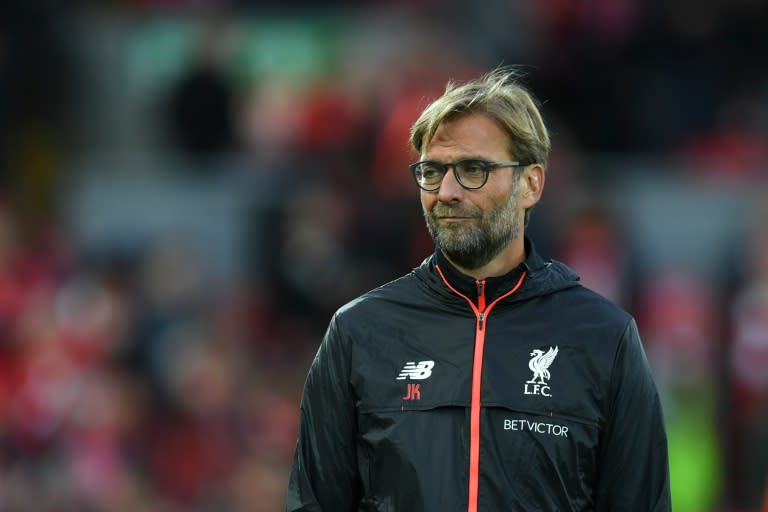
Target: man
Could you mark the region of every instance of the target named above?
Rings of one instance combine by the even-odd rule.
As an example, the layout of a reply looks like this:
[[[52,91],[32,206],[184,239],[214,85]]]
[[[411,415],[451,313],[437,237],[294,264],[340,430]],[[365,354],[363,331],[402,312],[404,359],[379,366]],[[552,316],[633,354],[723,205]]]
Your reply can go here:
[[[427,227],[436,244],[436,252],[410,273],[347,304],[335,314],[309,372],[302,399],[298,443],[288,491],[288,511],[437,511],[669,511],[670,503],[666,439],[659,401],[633,318],[603,298],[581,286],[576,275],[561,263],[542,261],[523,232],[531,210],[542,195],[550,140],[532,96],[516,82],[514,71],[501,69],[461,86],[449,84],[444,95],[427,107],[413,126],[411,142],[421,160],[410,167],[419,188]]]

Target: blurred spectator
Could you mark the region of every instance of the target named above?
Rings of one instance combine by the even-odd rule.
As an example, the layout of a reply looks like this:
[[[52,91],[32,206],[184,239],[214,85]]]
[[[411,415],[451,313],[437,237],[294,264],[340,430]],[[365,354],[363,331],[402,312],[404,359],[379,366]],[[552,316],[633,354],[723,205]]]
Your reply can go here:
[[[211,23],[199,39],[200,48],[196,53],[196,57],[171,90],[169,112],[172,134],[179,149],[194,157],[219,156],[235,150],[235,95],[233,85],[226,73],[226,65],[228,33],[221,23]],[[205,166],[194,166],[196,170]]]
[[[335,309],[340,302],[349,300],[353,291],[364,287],[363,279],[367,279],[363,265],[351,251],[350,237],[356,217],[355,202],[342,195],[342,191],[333,187],[331,183],[316,178],[309,179],[293,192],[291,200],[284,205],[285,217],[282,223],[281,246],[277,248],[280,254],[280,285],[276,287],[276,293],[286,297],[283,304],[290,305],[293,310],[315,318]]]
[[[584,284],[618,304],[626,304],[627,297],[622,296],[628,289],[629,257],[625,252],[628,243],[620,238],[612,216],[597,205],[576,213],[563,229],[564,237],[558,258],[578,272]]]
[[[744,254],[745,270],[741,285],[731,306],[730,317],[732,334],[729,346],[728,386],[729,392],[728,440],[729,450],[728,473],[736,504],[746,507],[758,507],[768,474],[768,404],[768,230],[765,225],[766,211],[765,193],[757,194],[757,200],[749,218]]]
[[[768,148],[765,143],[768,133],[768,101],[762,97],[757,89],[752,92],[747,91],[736,93],[723,103],[716,123],[711,130],[696,134],[681,148],[680,163],[704,175],[721,176],[731,180],[744,180],[762,174],[768,166]],[[768,83],[768,76],[760,87]]]
[[[643,283],[637,308],[639,323],[643,331],[647,354],[659,383],[664,406],[670,452],[670,479],[675,482],[676,490],[673,495],[673,510],[689,512],[712,510],[719,500],[723,475],[717,427],[717,399],[715,358],[717,338],[721,326],[717,324],[716,303],[701,280],[685,268],[658,269]]]
[[[381,128],[375,138],[371,177],[373,184],[381,196],[388,199],[413,198],[413,179],[407,171],[409,165],[418,159],[408,144],[410,127],[413,121],[428,103],[441,94],[446,80],[460,81],[476,74],[478,70],[469,64],[458,48],[442,48],[439,52],[434,46],[436,41],[441,41],[441,45],[451,45],[450,37],[431,25],[425,25],[407,48],[407,53],[403,52],[397,74],[385,78],[387,111],[382,113]],[[431,65],[424,67],[423,62],[428,59]],[[429,39],[430,29],[434,32]]]
[[[7,200],[15,206],[25,222],[44,222],[53,212],[56,179],[60,171],[59,165],[68,141],[71,76],[66,72],[72,63],[71,46],[66,32],[69,26],[70,12],[63,12],[56,16],[50,16],[51,2],[44,1],[31,4],[8,4],[0,7],[0,183]]]

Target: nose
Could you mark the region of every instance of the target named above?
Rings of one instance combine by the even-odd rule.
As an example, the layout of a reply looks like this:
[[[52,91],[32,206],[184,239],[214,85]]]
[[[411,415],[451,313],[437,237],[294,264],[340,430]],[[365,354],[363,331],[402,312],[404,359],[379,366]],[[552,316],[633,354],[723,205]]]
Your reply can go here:
[[[460,199],[463,193],[464,189],[458,182],[455,175],[455,169],[451,168],[444,176],[439,189],[438,190],[438,200],[441,202],[452,202]]]

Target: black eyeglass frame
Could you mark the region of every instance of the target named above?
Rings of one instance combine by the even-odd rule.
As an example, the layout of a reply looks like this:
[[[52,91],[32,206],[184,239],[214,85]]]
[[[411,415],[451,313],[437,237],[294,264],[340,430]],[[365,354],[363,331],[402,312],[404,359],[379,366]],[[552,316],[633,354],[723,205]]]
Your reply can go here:
[[[443,180],[449,169],[453,169],[455,178],[459,185],[468,190],[476,190],[482,188],[487,182],[491,171],[498,168],[511,167],[524,167],[531,164],[524,164],[517,161],[503,161],[493,162],[480,159],[464,159],[451,163],[445,163],[433,160],[424,160],[409,165],[413,177],[419,187],[423,190],[429,192],[433,192],[439,190]],[[461,173],[456,171],[457,167],[468,162],[472,162],[482,164],[484,173],[483,179],[481,184],[477,186],[471,187],[464,184],[461,179]],[[419,167],[425,164],[432,164],[442,169],[442,177],[437,185],[432,188],[427,188],[420,183],[417,175]]]

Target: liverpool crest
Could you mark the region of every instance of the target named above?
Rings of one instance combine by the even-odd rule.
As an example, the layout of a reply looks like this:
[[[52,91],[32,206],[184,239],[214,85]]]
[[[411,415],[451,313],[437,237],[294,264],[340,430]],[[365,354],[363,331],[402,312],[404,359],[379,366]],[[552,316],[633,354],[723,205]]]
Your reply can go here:
[[[548,369],[558,354],[558,347],[550,347],[547,352],[535,348],[530,354],[532,356],[529,362],[529,367],[533,374],[532,378],[525,383],[524,394],[529,395],[538,395],[551,397],[550,389],[548,382],[551,376]]]

